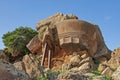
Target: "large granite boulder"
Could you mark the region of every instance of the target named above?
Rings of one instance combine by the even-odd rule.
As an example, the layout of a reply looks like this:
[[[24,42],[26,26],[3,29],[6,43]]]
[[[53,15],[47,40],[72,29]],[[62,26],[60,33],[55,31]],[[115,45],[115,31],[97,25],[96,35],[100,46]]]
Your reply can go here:
[[[39,22],[38,22],[36,26],[38,26],[36,28],[38,32],[38,36],[37,34],[27,45],[27,48],[33,53],[41,53],[41,51],[42,47],[41,49],[42,46],[41,41],[42,43],[41,39],[42,41],[41,36],[45,35],[44,34],[44,32],[47,26],[51,26],[49,25],[54,24],[67,19],[79,19],[77,17],[72,14],[68,15],[65,15],[61,13],[57,13],[59,14],[56,14],[46,19]]]
[[[88,53],[87,55],[92,57],[97,58],[101,56],[103,56],[107,57],[108,60],[110,57],[110,51],[105,44],[104,41],[103,37],[99,28],[98,25],[93,24],[85,21],[79,20],[77,19],[79,18],[73,15],[65,15],[60,13],[55,15],[54,15],[44,20],[37,23],[37,27],[36,27],[39,33],[40,31],[41,33],[41,29],[43,29],[41,34],[44,34],[45,29],[42,28],[46,28],[49,27],[53,29],[53,26],[57,28],[57,31],[55,35],[58,35],[54,38],[57,39],[59,39],[59,43],[60,47],[68,53],[67,51],[72,51],[70,52],[76,51],[78,52],[82,50],[86,50]],[[41,47],[40,45],[42,45],[39,40],[42,40],[38,38],[39,36],[40,38],[39,34],[38,37],[33,38],[27,46],[29,50],[33,53],[35,53],[39,51],[40,51]],[[54,46],[56,51],[55,54],[58,53],[60,52],[58,50],[57,52],[56,46],[55,44]],[[52,42],[55,43],[57,42]],[[59,37],[57,38],[56,37]],[[58,44],[57,45],[58,47]]]
[[[1,61],[0,62],[0,80],[29,80],[29,76],[23,71],[20,71],[16,69],[13,65],[7,62]]]
[[[109,50],[106,46],[104,42],[104,40],[100,30],[98,26],[94,24],[84,21],[75,19],[68,19],[70,20],[65,20],[56,24],[55,24],[57,28],[58,34],[60,45],[62,48],[63,49],[66,51],[76,51],[78,52],[82,50],[86,50],[87,51],[89,56],[95,57],[104,56],[102,55],[106,56],[104,55],[110,56],[109,51]]]

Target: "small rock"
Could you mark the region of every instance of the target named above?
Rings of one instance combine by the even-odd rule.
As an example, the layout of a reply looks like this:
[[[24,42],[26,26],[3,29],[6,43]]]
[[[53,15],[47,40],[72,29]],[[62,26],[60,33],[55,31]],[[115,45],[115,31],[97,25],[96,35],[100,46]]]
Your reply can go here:
[[[99,76],[92,77],[94,78],[91,80],[107,80],[105,76],[106,75],[101,75]]]
[[[78,67],[74,67],[69,70],[72,71],[78,72],[78,70],[79,72]]]
[[[64,63],[62,65],[62,71],[67,70],[68,70],[68,64]]]
[[[25,66],[23,62],[21,61],[17,61],[19,62],[16,62],[13,64],[18,70],[25,71]]]
[[[79,66],[80,66],[85,63],[88,62],[92,63],[90,64],[94,64],[94,63],[91,57],[88,57],[84,59],[79,62]]]
[[[71,72],[69,71],[63,74],[59,74],[57,80],[88,80],[86,76],[85,76],[80,72]]]
[[[94,63],[91,57],[90,57],[83,59],[79,64],[79,69],[78,70],[86,72],[88,72],[94,69]]]
[[[79,66],[79,64],[82,59],[79,55],[73,55],[75,56],[71,57],[70,62],[68,65],[68,69],[72,69],[71,68]]]
[[[92,73],[86,73],[84,74],[86,77],[90,77],[96,75]]]
[[[102,74],[106,75],[111,76],[113,72],[110,67],[108,67],[100,74]]]
[[[105,71],[105,69],[107,66],[103,64],[99,64],[98,69],[99,72],[102,72],[104,69]]]
[[[78,68],[79,71],[86,72],[91,71],[91,66],[89,62],[87,62],[85,63]]]
[[[80,62],[82,58],[78,55],[75,56],[70,59],[70,63],[79,63]]]
[[[83,59],[88,57],[88,54],[84,54],[80,57],[82,58],[83,58]]]
[[[104,57],[102,57],[99,59],[100,63],[106,63],[107,61],[108,60]]]

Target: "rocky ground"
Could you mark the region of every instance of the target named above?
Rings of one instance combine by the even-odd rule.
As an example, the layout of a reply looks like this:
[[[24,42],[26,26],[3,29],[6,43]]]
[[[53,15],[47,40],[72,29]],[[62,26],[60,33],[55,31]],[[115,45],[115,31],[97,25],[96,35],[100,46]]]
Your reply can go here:
[[[46,67],[44,67],[40,66],[40,57],[37,55],[31,55],[33,54],[26,55],[23,57],[21,61],[14,62],[13,64],[9,62],[8,61],[8,60],[2,52],[0,54],[0,80],[44,80],[42,79],[49,80],[120,80],[120,48],[116,48],[111,54],[111,56],[110,60],[105,60],[107,59],[103,57],[100,59],[94,59],[90,57],[87,57],[85,54],[81,56],[74,52],[73,55],[66,55],[63,61],[59,60],[54,61],[54,66],[50,69],[49,69]]]

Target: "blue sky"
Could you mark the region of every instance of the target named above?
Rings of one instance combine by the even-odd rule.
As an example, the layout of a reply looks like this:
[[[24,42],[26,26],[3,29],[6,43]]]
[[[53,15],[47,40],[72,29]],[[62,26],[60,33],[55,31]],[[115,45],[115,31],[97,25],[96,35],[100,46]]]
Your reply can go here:
[[[100,28],[102,32],[104,39],[105,42],[109,49],[113,50],[114,49],[120,46],[120,0],[0,0],[0,49],[4,48],[4,46],[2,40],[2,35],[9,31],[13,31],[16,28],[20,26],[28,26],[34,29],[36,29],[36,24],[37,22],[46,18],[50,16],[59,12],[61,12],[65,14],[70,14],[72,13],[79,17],[79,19],[88,21],[96,24],[99,25]]]

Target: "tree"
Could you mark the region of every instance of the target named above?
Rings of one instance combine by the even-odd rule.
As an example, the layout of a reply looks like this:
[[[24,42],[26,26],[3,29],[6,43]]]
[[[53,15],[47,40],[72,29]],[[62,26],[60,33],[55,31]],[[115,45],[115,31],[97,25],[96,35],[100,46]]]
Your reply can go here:
[[[12,32],[8,32],[5,34],[4,34],[2,38],[3,40],[4,45],[8,48],[8,52],[12,53],[13,56],[16,56],[21,53],[25,54],[25,53],[29,51],[26,46],[27,43],[28,45],[28,42],[38,33],[36,31],[28,27],[24,27],[20,26],[22,27],[17,28],[13,31]]]

